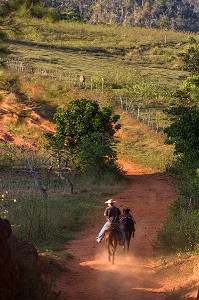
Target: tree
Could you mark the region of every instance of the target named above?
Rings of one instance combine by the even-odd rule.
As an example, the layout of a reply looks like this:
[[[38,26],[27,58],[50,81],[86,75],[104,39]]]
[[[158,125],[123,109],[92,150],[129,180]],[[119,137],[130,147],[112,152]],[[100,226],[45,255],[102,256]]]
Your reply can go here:
[[[191,75],[199,75],[199,44],[194,38],[190,38],[189,41],[189,45],[187,49],[183,52],[179,54],[180,59],[181,58],[183,65],[183,69],[191,73]]]
[[[12,33],[16,34],[20,32],[20,28],[25,25],[21,23],[21,18],[16,19],[22,10],[24,14],[28,14],[32,16],[35,8],[44,4],[44,0],[0,0],[0,51],[1,55],[0,64],[0,66],[3,62],[2,56],[5,56],[7,49],[5,45],[8,35],[8,33],[12,32]]]
[[[189,103],[196,103],[196,104],[199,108],[199,75],[197,76],[192,76],[188,77],[182,82],[181,86],[180,86],[185,95],[188,102]]]
[[[49,142],[51,149],[55,147],[65,151],[70,162],[74,161],[77,166],[82,170],[86,170],[90,168],[97,169],[103,167],[107,167],[114,164],[116,159],[116,151],[113,149],[116,142],[114,135],[121,125],[116,122],[119,120],[119,115],[112,115],[113,112],[111,107],[104,107],[100,109],[99,104],[95,101],[84,99],[80,100],[75,100],[70,102],[67,109],[62,108],[58,108],[54,116],[56,123],[56,134],[48,133],[45,135]]]
[[[198,228],[199,189],[198,174],[199,148],[199,110],[193,97],[193,87],[198,87],[199,81],[198,75],[193,75],[189,77],[182,83],[186,98],[186,104],[168,108],[166,111],[170,117],[171,123],[164,131],[168,137],[166,143],[173,144],[175,145],[175,152],[177,155],[176,171],[178,172],[178,197],[171,207],[169,217],[159,234],[159,239],[167,248],[169,244],[171,248],[175,249],[192,250],[190,251],[197,249],[199,239],[197,227]],[[183,68],[192,73],[190,74],[196,74],[197,67],[196,62],[197,60],[195,55],[197,51],[193,50],[194,38],[189,41],[192,43],[191,50],[185,51],[185,55],[181,56],[183,63]],[[176,239],[172,240],[172,236],[176,235]]]
[[[172,124],[165,129],[165,133],[167,134],[168,138],[167,143],[171,144],[175,144],[175,150],[176,154],[182,154],[184,159],[192,161],[197,161],[199,157],[199,112],[196,107],[182,106],[176,106],[178,107],[173,107],[166,110],[166,111],[171,118]]]
[[[187,77],[181,84],[181,90],[184,92],[183,96],[188,100],[185,105],[181,105],[167,109],[166,111],[171,118],[172,124],[164,130],[168,137],[167,143],[175,144],[175,150],[177,154],[182,153],[185,159],[185,160],[198,161],[199,157],[199,110],[197,106],[199,98],[199,51],[198,42],[193,38],[189,38],[189,46],[184,52],[179,54],[183,64],[182,67],[185,70],[190,72],[192,76]]]
[[[187,49],[183,52],[179,54],[180,59],[181,57],[182,63],[182,69],[183,69],[191,73],[191,76],[188,76],[182,83],[180,87],[183,95],[187,100],[187,104],[188,103],[196,104],[199,108],[199,44],[193,37],[189,37],[189,45]]]
[[[3,150],[7,153],[8,153],[18,161],[19,166],[17,170],[15,171],[18,173],[23,172],[28,174],[32,178],[35,185],[41,194],[44,199],[47,199],[48,195],[46,189],[42,184],[40,178],[39,180],[38,171],[41,169],[48,166],[48,163],[50,159],[50,155],[40,155],[38,150],[34,150],[28,147],[23,146],[15,147],[6,143],[0,148],[1,152]]]

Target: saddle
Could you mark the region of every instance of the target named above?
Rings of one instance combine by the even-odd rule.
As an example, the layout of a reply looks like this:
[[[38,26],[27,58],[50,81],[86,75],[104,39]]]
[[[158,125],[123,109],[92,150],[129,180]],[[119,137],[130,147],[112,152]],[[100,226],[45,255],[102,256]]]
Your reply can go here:
[[[111,228],[111,230],[115,230],[119,233],[120,233],[118,228],[117,225],[114,224],[110,224],[106,229],[106,230],[110,230]]]

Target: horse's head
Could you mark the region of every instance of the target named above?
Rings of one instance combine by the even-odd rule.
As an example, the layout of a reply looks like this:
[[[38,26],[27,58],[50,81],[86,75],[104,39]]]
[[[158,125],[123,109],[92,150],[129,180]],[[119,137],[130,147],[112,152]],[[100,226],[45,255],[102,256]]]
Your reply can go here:
[[[123,211],[123,213],[127,213],[127,214],[131,211],[130,208],[124,208]]]

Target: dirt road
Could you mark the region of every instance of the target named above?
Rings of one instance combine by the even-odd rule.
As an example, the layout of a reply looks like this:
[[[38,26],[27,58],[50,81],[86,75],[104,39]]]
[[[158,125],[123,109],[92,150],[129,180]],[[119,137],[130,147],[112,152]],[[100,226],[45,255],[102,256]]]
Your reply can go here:
[[[121,163],[126,171],[129,182],[128,188],[120,194],[112,196],[117,201],[116,205],[121,209],[125,207],[130,207],[134,217],[137,222],[135,236],[131,243],[129,255],[123,253],[121,245],[117,247],[115,265],[111,265],[108,261],[106,248],[104,243],[97,244],[95,238],[104,223],[103,213],[100,221],[88,226],[82,233],[82,239],[69,242],[65,246],[65,250],[73,254],[74,258],[67,265],[67,271],[62,273],[61,277],[57,278],[55,283],[59,291],[69,300],[135,300],[161,300],[165,298],[165,286],[158,277],[155,272],[152,248],[152,243],[160,226],[165,219],[170,205],[175,198],[175,189],[171,179],[156,174],[124,162]],[[102,199],[103,202],[108,199]]]

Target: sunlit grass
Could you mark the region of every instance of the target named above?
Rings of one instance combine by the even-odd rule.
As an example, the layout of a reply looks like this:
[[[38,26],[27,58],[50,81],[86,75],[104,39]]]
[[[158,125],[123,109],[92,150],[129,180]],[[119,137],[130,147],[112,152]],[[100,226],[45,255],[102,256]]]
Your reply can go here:
[[[178,52],[182,51],[190,34],[181,32],[167,31],[167,45],[164,41],[165,37],[165,31],[157,29],[136,28],[120,26],[98,25],[61,22],[52,24],[42,20],[28,20],[30,27],[25,28],[22,36],[14,41],[10,40],[10,45],[11,55],[27,61],[37,68],[49,69],[55,72],[63,72],[67,84],[78,84],[79,75],[83,73],[87,78],[86,82],[89,87],[92,78],[93,88],[99,88],[103,77],[104,81],[104,88],[114,88],[117,84],[122,94],[126,94],[126,88],[130,94],[134,88],[142,89],[143,85],[147,83],[150,89],[157,89],[157,87],[168,92],[173,90],[179,85],[181,78],[186,74],[179,69],[179,62],[176,56]],[[196,39],[199,37],[195,34]]]
[[[57,246],[67,240],[75,237],[80,227],[85,224],[91,221],[91,217],[90,212],[95,220],[103,209],[103,200],[122,190],[126,185],[125,180],[120,179],[108,174],[104,177],[88,176],[89,177],[71,175],[71,180],[74,186],[74,194],[71,195],[67,183],[62,181],[51,172],[44,171],[37,174],[49,195],[48,199],[42,199],[40,195],[39,190],[35,187],[34,183],[29,175],[25,173],[4,172],[4,185],[0,187],[1,191],[6,191],[10,197],[16,199],[16,203],[8,203],[6,207],[8,212],[7,217],[11,223],[14,233],[18,235],[25,240],[30,241],[36,245],[46,245]]]
[[[94,25],[87,23],[73,23],[62,21],[58,23],[53,23],[46,21],[36,20],[28,20],[29,25],[35,25],[24,30],[25,34],[23,38],[25,40],[41,42],[48,45],[49,43],[61,46],[65,45],[74,49],[106,49],[107,51],[112,49],[132,49],[135,47],[142,47],[148,45],[152,45],[165,44],[165,33],[167,38],[167,43],[179,46],[179,43],[185,42],[190,35],[190,32],[175,32],[171,30],[166,32],[160,29],[152,29],[109,25],[97,24],[99,25]],[[196,33],[191,35],[193,35],[197,37]]]
[[[173,156],[173,146],[164,145],[165,137],[164,135],[160,133],[156,134],[154,130],[153,132],[147,125],[140,122],[133,118],[128,114],[123,113],[121,120],[122,128],[118,135],[121,142],[118,145],[118,157],[129,161],[135,164],[141,165],[147,168],[149,168],[155,172],[164,172],[172,164]]]

